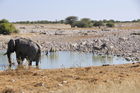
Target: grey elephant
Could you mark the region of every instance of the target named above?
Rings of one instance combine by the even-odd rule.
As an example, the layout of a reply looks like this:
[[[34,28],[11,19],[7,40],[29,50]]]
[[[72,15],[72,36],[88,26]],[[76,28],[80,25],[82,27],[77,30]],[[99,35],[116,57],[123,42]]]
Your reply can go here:
[[[41,50],[40,46],[36,43],[29,39],[23,38],[19,38],[17,39],[11,39],[8,43],[7,53],[6,51],[5,55],[7,55],[9,63],[10,68],[12,64],[11,59],[11,53],[15,52],[16,54],[16,58],[18,65],[21,65],[23,60],[26,58],[29,62],[29,66],[33,65],[32,64],[32,61],[35,61],[36,63],[37,68],[41,57]]]

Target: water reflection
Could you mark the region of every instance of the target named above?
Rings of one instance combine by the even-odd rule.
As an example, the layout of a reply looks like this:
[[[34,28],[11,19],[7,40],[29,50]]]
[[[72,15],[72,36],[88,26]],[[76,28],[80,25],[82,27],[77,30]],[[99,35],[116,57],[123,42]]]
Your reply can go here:
[[[42,69],[49,68],[49,69],[52,68],[63,68],[78,67],[94,66],[98,66],[106,64],[121,64],[130,63],[124,59],[125,58],[110,56],[112,55],[104,55],[100,56],[98,55],[94,55],[91,53],[75,52],[65,51],[61,51],[59,52],[52,53],[47,56],[44,55],[44,57],[42,57],[41,64],[43,65],[40,65]]]
[[[47,55],[49,59],[53,61],[57,61],[59,57],[58,53],[56,53],[52,52],[52,53],[49,54],[51,55]]]
[[[54,52],[50,53],[47,55],[44,54],[46,53],[42,53],[40,67],[42,69],[47,69],[60,68],[64,68],[79,67],[96,66],[107,64],[121,64],[130,63],[124,59],[125,58],[111,56],[105,55],[100,56],[98,55],[94,55],[91,53],[76,52],[64,51],[57,51],[59,52]],[[7,56],[3,56],[3,54],[7,51],[0,51],[0,70],[4,70],[8,65],[8,63]],[[15,54],[13,54],[12,57],[12,61],[17,64],[15,56]],[[24,63],[25,64],[29,63],[25,60]],[[35,62],[32,64],[35,65]]]
[[[93,55],[95,56],[92,56],[92,61],[96,63],[97,62],[101,62],[103,64],[108,63],[112,63],[113,62],[113,58],[115,57],[108,55],[99,55],[101,56],[97,55]]]

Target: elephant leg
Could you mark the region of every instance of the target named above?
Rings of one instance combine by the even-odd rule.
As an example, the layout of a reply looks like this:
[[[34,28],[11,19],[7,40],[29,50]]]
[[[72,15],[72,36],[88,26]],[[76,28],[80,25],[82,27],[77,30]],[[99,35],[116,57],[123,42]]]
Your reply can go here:
[[[9,61],[9,67],[13,66],[12,65],[12,63],[10,59]]]
[[[9,63],[9,67],[13,66],[12,65],[11,59],[10,55],[12,54],[7,54],[8,59]]]
[[[32,61],[29,61],[29,66],[32,66]]]
[[[39,63],[40,62],[36,61],[36,67],[38,67]]]
[[[23,64],[24,59],[25,58],[21,57],[21,64]]]
[[[21,61],[22,61],[21,57],[17,56],[16,57],[18,65],[21,65]]]
[[[17,62],[19,66],[21,63],[20,58],[17,58]]]

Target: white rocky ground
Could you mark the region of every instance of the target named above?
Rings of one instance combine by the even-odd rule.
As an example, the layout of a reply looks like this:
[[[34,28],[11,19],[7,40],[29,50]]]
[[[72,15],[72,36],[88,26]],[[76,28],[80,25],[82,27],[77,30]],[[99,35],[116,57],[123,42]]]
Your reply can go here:
[[[91,52],[101,54],[111,54],[124,57],[128,60],[139,60],[140,58],[140,25],[136,24],[136,25],[132,27],[129,25],[126,26],[122,28],[121,26],[117,25],[117,27],[115,28],[105,28],[103,27],[99,29],[100,28],[89,28],[85,29],[75,28],[70,28],[70,26],[68,25],[52,25],[54,26],[46,25],[16,25],[16,26],[20,31],[21,32],[17,35],[3,36],[2,34],[0,37],[0,49],[5,49],[7,43],[10,38],[23,37],[29,38],[39,43],[42,47],[42,51],[48,51],[52,48],[56,50],[61,50],[61,51],[65,50],[76,51]]]

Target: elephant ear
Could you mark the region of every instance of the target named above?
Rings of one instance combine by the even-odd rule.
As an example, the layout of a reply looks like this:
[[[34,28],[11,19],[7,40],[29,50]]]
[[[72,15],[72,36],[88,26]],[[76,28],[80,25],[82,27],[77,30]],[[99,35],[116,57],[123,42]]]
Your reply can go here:
[[[14,52],[15,48],[15,42],[12,38],[8,43],[8,52]]]

